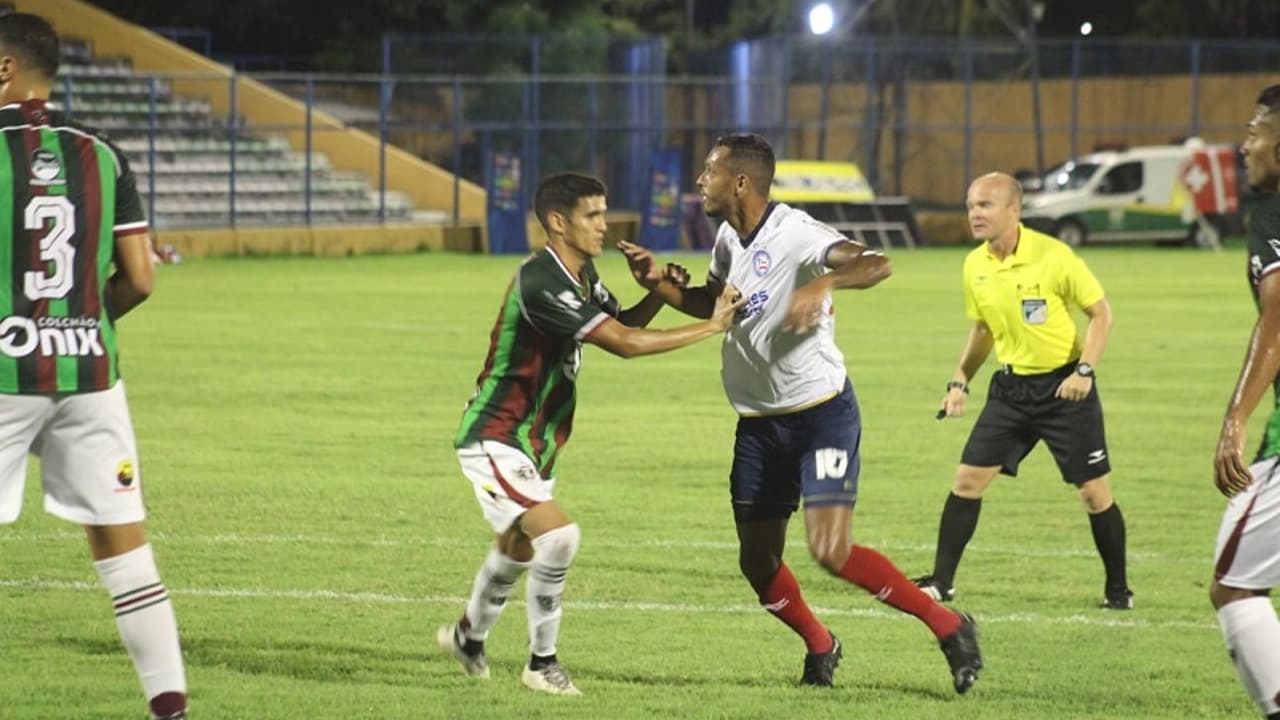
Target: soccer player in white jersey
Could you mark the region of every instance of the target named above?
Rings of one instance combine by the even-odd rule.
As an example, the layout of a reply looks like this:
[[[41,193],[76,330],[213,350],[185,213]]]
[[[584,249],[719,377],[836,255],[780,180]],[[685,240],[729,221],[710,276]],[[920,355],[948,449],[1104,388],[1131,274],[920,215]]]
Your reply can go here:
[[[728,399],[739,415],[730,487],[740,546],[739,566],[763,607],[802,637],[807,650],[801,684],[829,686],[843,652],[839,640],[812,614],[782,557],[789,518],[803,499],[806,536],[811,556],[828,572],[870,592],[886,604],[921,619],[937,637],[950,666],[955,691],[965,693],[983,668],[973,618],[944,608],[916,587],[892,562],[872,548],[852,543],[851,521],[858,485],[861,422],[856,398],[834,336],[833,290],[871,288],[890,274],[890,263],[882,254],[850,240],[802,211],[768,200],[776,161],[769,143],[753,133],[718,138],[697,181],[706,214],[721,221],[705,286],[689,288],[666,283],[658,289],[666,302],[692,316],[707,318],[722,287],[736,286],[747,300],[723,341],[721,375]],[[642,247],[625,243],[619,245],[635,270],[658,262]]]

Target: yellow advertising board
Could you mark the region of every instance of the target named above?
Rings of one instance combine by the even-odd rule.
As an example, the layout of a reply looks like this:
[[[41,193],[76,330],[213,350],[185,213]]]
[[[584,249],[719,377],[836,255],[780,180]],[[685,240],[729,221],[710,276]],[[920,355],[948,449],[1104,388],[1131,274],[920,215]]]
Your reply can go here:
[[[868,202],[874,199],[874,192],[856,164],[840,162],[796,161],[777,161],[771,196],[773,200],[790,203],[835,202]]]

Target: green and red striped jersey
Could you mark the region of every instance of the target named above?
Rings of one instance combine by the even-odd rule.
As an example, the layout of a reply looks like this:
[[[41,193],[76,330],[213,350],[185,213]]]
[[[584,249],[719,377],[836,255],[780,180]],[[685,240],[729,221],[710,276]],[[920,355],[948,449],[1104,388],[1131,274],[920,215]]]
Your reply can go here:
[[[582,358],[581,341],[609,317],[618,317],[619,304],[603,284],[589,259],[582,269],[581,278],[575,278],[549,247],[530,256],[519,266],[507,291],[491,335],[489,351],[474,394],[467,405],[455,443],[456,448],[480,440],[496,441],[522,450],[537,464],[543,477],[551,477],[556,456],[570,436],[576,401],[576,380]]]
[[[48,109],[43,100],[30,100],[0,107],[0,295],[0,394],[82,393],[109,389],[118,379],[116,335],[104,298],[117,237],[148,231],[134,178],[122,153],[92,131],[67,121],[62,114]]]

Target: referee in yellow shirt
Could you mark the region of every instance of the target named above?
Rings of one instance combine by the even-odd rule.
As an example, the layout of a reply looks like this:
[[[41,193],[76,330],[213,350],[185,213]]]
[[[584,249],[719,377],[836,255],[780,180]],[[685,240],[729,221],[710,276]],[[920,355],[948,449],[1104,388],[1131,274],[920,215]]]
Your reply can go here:
[[[1112,497],[1102,410],[1096,387],[1095,367],[1103,352],[1112,326],[1112,311],[1101,286],[1084,262],[1063,242],[1020,225],[1022,189],[1013,178],[1000,172],[976,178],[967,191],[968,218],[974,238],[983,243],[966,257],[963,274],[966,315],[973,321],[958,367],[948,385],[938,418],[963,416],[969,382],[994,348],[1001,367],[991,378],[988,398],[964,449],[941,518],[933,574],[916,580],[919,586],[939,601],[954,598],[954,576],[961,557],[978,524],[983,494],[999,472],[1014,476],[1020,462],[1041,439],[1049,448],[1066,482],[1074,485],[1089,515],[1093,537],[1105,568],[1103,609],[1132,609],[1132,595],[1126,580],[1125,527],[1122,513]],[[1072,306],[1081,308],[1090,321],[1082,344],[1071,314]]]

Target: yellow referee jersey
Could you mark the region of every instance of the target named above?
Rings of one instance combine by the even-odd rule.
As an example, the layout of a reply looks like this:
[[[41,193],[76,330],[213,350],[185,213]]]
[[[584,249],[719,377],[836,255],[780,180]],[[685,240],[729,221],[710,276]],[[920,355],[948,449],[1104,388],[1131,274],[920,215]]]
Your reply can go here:
[[[1003,260],[997,260],[986,241],[967,256],[964,264],[963,279],[966,315],[973,320],[984,322],[992,332],[997,360],[1019,375],[1049,372],[1079,358],[1082,347],[1076,324],[1071,314],[1071,307],[1087,308],[1105,298],[1101,285],[1085,264],[1067,245],[1052,237],[1020,225],[1016,250]]]

